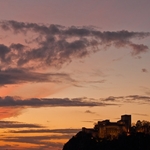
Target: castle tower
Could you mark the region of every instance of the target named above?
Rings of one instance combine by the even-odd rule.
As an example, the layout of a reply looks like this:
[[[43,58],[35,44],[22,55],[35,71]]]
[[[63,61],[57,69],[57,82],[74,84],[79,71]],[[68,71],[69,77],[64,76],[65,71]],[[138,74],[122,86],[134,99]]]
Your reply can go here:
[[[122,115],[121,118],[122,121],[126,123],[125,124],[127,128],[128,131],[128,133],[131,127],[131,115]]]

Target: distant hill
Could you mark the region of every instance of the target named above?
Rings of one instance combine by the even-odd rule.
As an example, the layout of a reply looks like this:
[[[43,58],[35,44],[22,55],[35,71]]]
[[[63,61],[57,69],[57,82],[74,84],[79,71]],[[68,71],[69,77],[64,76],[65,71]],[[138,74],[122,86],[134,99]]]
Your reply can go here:
[[[126,135],[122,135],[117,139],[110,140],[104,139],[93,138],[92,134],[81,131],[80,131],[73,137],[64,145],[63,150],[150,150],[150,134],[140,133],[137,132],[128,136]]]

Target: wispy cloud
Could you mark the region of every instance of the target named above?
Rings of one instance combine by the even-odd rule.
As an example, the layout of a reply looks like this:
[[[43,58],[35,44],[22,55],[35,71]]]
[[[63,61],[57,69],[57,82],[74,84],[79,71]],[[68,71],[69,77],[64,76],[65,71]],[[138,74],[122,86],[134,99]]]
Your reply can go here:
[[[148,116],[148,114],[143,114],[137,113],[133,113],[133,115],[144,116]]]
[[[76,26],[67,27],[53,24],[49,25],[33,23],[18,22],[13,20],[8,21],[0,21],[0,27],[7,35],[7,31],[14,36],[22,34],[25,42],[15,43],[13,41],[9,41],[10,44],[6,44],[2,43],[0,45],[0,86],[14,84],[39,82],[42,83],[48,82],[49,83],[66,83],[72,86],[82,87],[84,82],[84,84],[88,83],[89,84],[104,83],[107,81],[105,79],[97,80],[83,81],[78,81],[72,78],[70,74],[59,72],[51,72],[47,69],[57,68],[61,68],[63,65],[71,62],[75,59],[83,59],[91,54],[109,47],[114,46],[118,48],[125,47],[129,47],[131,50],[131,55],[134,56],[147,52],[149,49],[147,45],[134,43],[132,40],[137,39],[142,39],[150,36],[150,32],[130,32],[125,30],[117,31],[100,31],[95,28],[87,26],[80,27]],[[146,72],[148,71],[142,68],[142,72]],[[30,34],[35,35],[31,38]]]
[[[61,66],[65,63],[69,63],[75,58],[82,58],[101,49],[100,47],[109,47],[113,45],[118,48],[127,46],[131,48],[131,54],[134,56],[147,51],[149,47],[143,44],[136,44],[132,42],[132,39],[136,39],[136,38],[140,39],[145,37],[150,36],[150,33],[140,32],[131,32],[123,30],[114,32],[106,31],[102,32],[94,28],[88,27],[76,27],[78,26],[65,27],[60,25],[56,25],[52,24],[47,26],[42,24],[19,22],[11,20],[12,21],[0,21],[0,27],[5,31],[11,31],[16,34],[24,34],[24,37],[29,32],[35,33],[38,35],[33,39],[29,42],[38,44],[35,48],[31,47],[28,41],[26,45],[19,43],[13,43],[9,46],[3,45],[5,44],[0,44],[0,50],[1,48],[0,54],[1,68],[8,68],[5,66],[14,67],[37,68],[45,66],[51,66],[55,67]]]
[[[150,88],[144,86],[140,86],[140,88],[146,95],[150,95]]]

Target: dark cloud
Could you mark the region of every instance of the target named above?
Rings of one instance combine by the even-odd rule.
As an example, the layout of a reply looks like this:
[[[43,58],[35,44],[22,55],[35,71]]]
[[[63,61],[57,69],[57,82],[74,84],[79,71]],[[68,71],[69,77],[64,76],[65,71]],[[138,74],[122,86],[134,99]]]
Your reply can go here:
[[[106,97],[105,101],[115,101],[116,97],[111,96],[107,98]]]
[[[121,96],[115,97],[111,96],[107,98],[103,99],[100,100],[104,101],[119,102],[141,102],[139,103],[144,102],[142,103],[146,102],[150,102],[150,97],[149,96],[135,95],[130,95],[126,96]]]
[[[130,96],[126,96],[127,101],[128,100],[135,101],[143,101],[150,102],[150,97],[148,96],[134,95],[128,95]]]
[[[4,97],[0,97],[0,106],[4,108],[4,107],[8,108],[7,107],[15,108],[14,107],[18,108],[18,107],[22,108],[27,107],[83,107],[87,106],[91,107],[98,106],[108,106],[112,105],[116,106],[119,105],[118,102],[150,102],[150,97],[148,96],[134,95],[130,95],[128,96],[119,96],[117,97],[111,96],[107,98],[100,98],[98,101],[98,99],[82,97],[84,98],[71,98],[73,99],[65,98],[37,98],[23,99],[19,97],[14,97],[8,96]],[[89,110],[88,110],[84,112],[87,113],[94,113]],[[113,103],[108,103],[111,102]]]
[[[23,99],[16,97],[6,96],[8,97],[0,97],[0,106],[3,107],[57,107],[62,106],[62,107],[66,106],[69,107],[76,106],[74,107],[80,106],[82,107],[87,106],[91,106],[89,107],[96,106],[102,106],[113,105],[115,104],[110,104],[97,101],[98,100],[92,101],[91,101],[87,98],[75,98],[71,99],[67,98],[35,98],[27,99]]]
[[[33,124],[28,124],[15,121],[4,121],[0,120],[0,129],[3,128],[41,128],[44,127],[39,125]]]
[[[70,129],[36,129],[22,130],[12,130],[7,132],[10,133],[54,133],[69,134],[73,134],[74,132],[74,134],[81,130],[82,129],[72,129],[68,128]]]
[[[142,72],[147,73],[148,71],[148,70],[144,68],[143,67]]]
[[[9,30],[19,34],[24,34],[25,37],[28,32],[36,33],[37,37],[31,40],[30,43],[36,43],[37,45],[35,48],[18,43],[17,44],[13,43],[10,46],[0,45],[0,54],[1,68],[5,68],[7,66],[15,67],[36,68],[46,66],[61,67],[65,63],[69,63],[75,58],[80,58],[84,57],[101,49],[105,47],[109,47],[113,45],[117,47],[124,47],[128,46],[132,49],[131,54],[134,56],[147,51],[149,49],[146,45],[133,43],[132,40],[137,38],[139,39],[144,38],[150,35],[150,33],[138,32],[131,32],[123,30],[114,32],[106,31],[102,32],[90,27],[78,27],[74,26],[70,27],[66,27],[58,25],[54,25],[54,24],[47,26],[43,24],[29,23],[20,22],[14,21],[0,21],[0,27],[5,31]]]
[[[125,98],[123,96],[119,96],[117,97],[113,96],[109,96],[109,97],[102,99],[102,101],[110,101],[114,102],[119,100],[123,100]]]
[[[60,83],[64,81],[67,83],[75,84],[76,82],[75,80],[71,78],[69,74],[61,73],[46,73],[32,72],[26,69],[20,68],[21,69],[13,68],[9,68],[5,70],[0,70],[0,85],[13,84],[29,82],[53,82]]]
[[[138,44],[130,43],[130,45],[133,50],[131,53],[133,56],[137,55],[143,52],[147,52],[149,50],[148,46],[142,44]]]
[[[96,113],[89,110],[86,110],[85,113],[94,114]]]
[[[2,65],[4,61],[6,64],[9,64],[11,61],[9,57],[7,57],[7,53],[8,55],[11,51],[11,49],[10,49],[6,46],[2,44],[0,44],[0,61]]]

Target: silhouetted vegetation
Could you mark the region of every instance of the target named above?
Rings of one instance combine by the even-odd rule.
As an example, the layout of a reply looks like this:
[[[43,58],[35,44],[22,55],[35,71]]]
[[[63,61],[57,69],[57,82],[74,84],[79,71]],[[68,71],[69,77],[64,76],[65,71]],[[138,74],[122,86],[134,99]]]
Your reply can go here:
[[[118,138],[119,139],[109,140],[105,139],[101,140],[99,140],[95,138],[93,138],[91,134],[88,134],[84,132],[80,131],[77,135],[73,137],[64,145],[63,150],[150,150],[150,135],[148,134],[142,133],[138,133],[127,136],[123,135]]]

